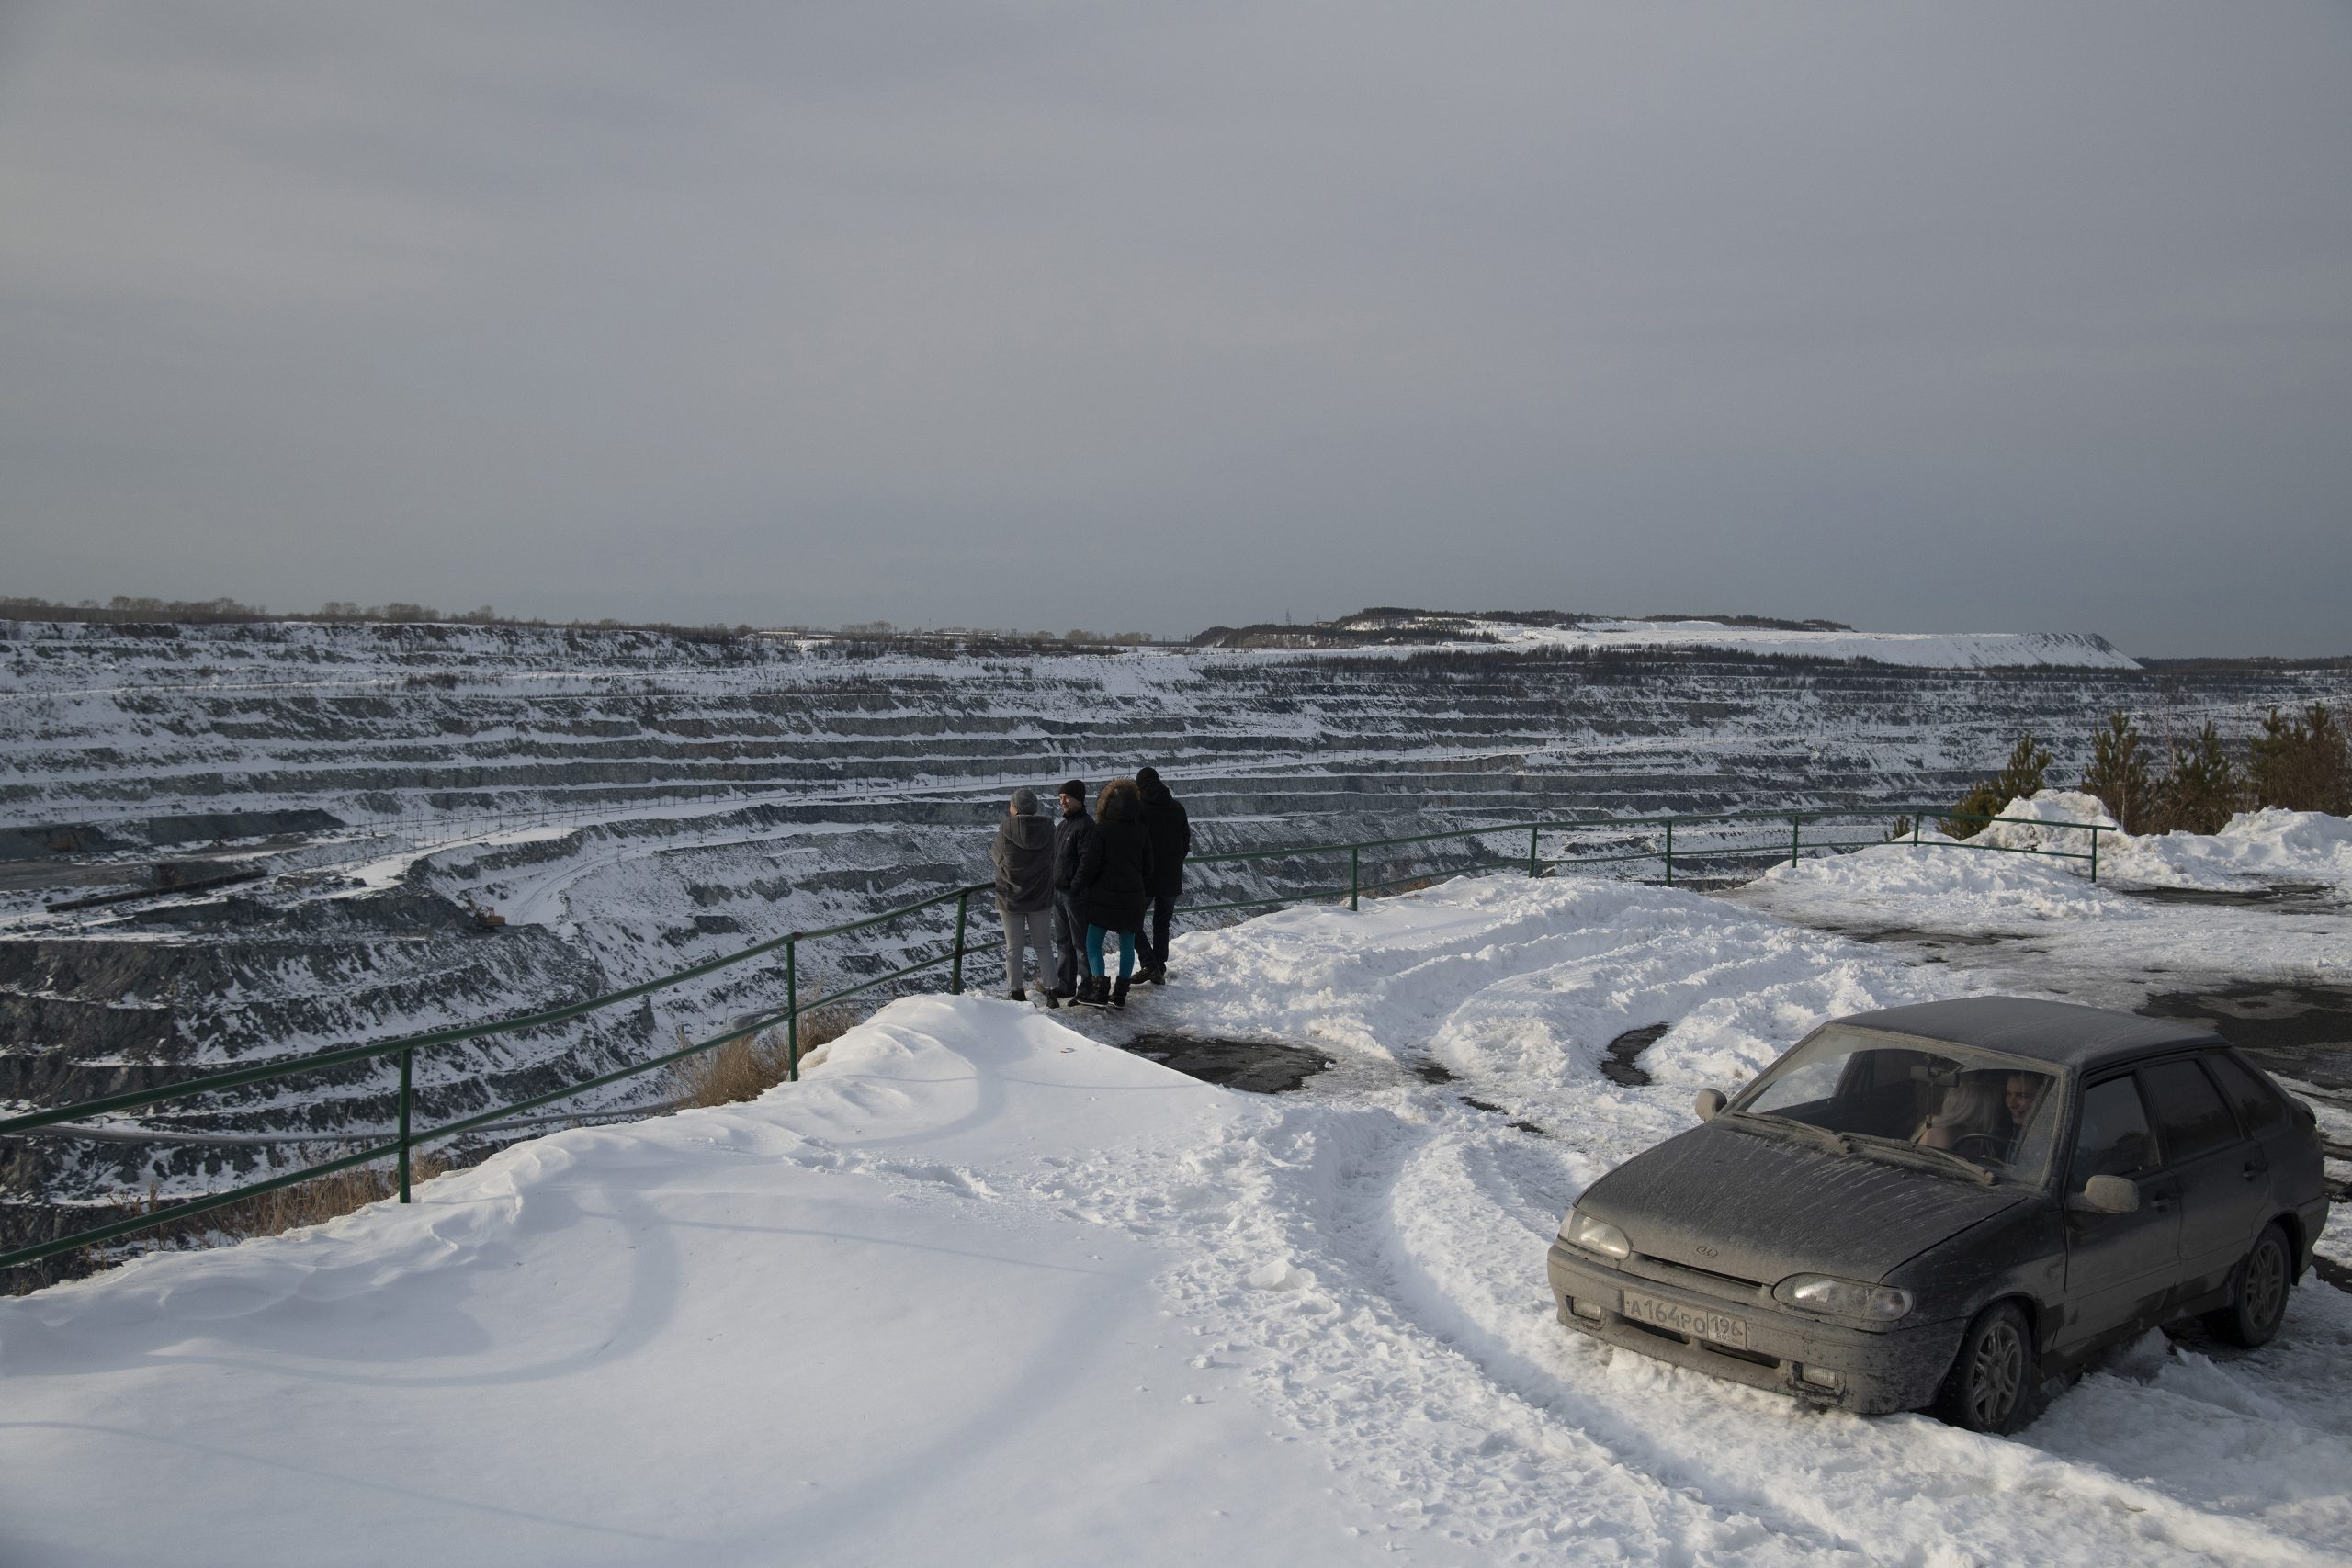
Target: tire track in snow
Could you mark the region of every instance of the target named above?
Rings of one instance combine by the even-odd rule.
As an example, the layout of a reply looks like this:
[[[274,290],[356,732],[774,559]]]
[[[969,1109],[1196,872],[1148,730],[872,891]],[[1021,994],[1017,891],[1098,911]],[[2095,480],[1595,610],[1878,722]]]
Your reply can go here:
[[[1187,1269],[1179,1294],[1193,1310],[1232,1325],[1214,1353],[1243,1356],[1258,1392],[1300,1429],[1326,1439],[1340,1472],[1356,1472],[1359,1501],[1377,1513],[1408,1503],[1419,1530],[1487,1561],[1546,1561],[1564,1540],[1589,1550],[1606,1540],[1633,1559],[1675,1562],[1863,1562],[1864,1555],[1838,1535],[1770,1506],[1724,1505],[1624,1461],[1607,1445],[1547,1416],[1398,1304],[1385,1211],[1396,1177],[1430,1142],[1454,1136],[1474,1119],[1466,1111],[1419,1122],[1389,1110],[1302,1107],[1204,1163],[1238,1192],[1221,1266]]]
[[[2088,1561],[2107,1554],[2119,1526],[2137,1537],[2143,1551],[2171,1545],[2185,1562],[2332,1562],[2334,1557],[2239,1516],[2218,1517],[2172,1495],[2030,1444],[1963,1433],[1920,1416],[1866,1418],[1804,1409],[1791,1401],[1596,1344],[1557,1325],[1541,1266],[1550,1229],[1528,1224],[1530,1196],[1559,1184],[1536,1150],[1515,1150],[1491,1135],[1486,1142],[1436,1138],[1415,1152],[1387,1192],[1387,1273],[1397,1310],[1476,1362],[1495,1386],[1591,1438],[1628,1465],[1730,1510],[1781,1517],[1880,1562],[1932,1562],[1921,1543],[1941,1540],[1964,1561],[1997,1562],[2018,1550],[2013,1532],[2025,1528],[2049,1561]],[[1984,1508],[1964,1518],[1943,1503],[1997,1499],[2001,1539],[1983,1540]],[[1741,1481],[1693,1454],[1737,1455],[1751,1478]],[[1625,1394],[1637,1393],[1646,1410],[1629,1419]]]

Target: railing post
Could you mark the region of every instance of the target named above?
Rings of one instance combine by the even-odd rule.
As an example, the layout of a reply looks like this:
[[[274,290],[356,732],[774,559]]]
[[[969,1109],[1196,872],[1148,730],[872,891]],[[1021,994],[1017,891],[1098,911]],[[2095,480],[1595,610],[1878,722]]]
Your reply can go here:
[[[398,1201],[403,1204],[411,1203],[412,1172],[411,1149],[413,1064],[413,1049],[403,1049],[401,1054],[398,1112]]]
[[[951,973],[951,994],[960,995],[963,989],[963,963],[969,897],[969,889],[959,892],[957,899],[955,944]]]
[[[1795,863],[1801,855],[1801,816],[1792,815],[1792,864]]]
[[[1539,875],[1538,841],[1541,828],[1531,825],[1528,872],[1531,879]]]
[[[1360,864],[1360,847],[1352,844],[1350,848],[1351,864],[1350,907],[1351,913],[1359,910]]]
[[[2100,828],[2094,824],[2090,829],[2091,846],[2090,852],[2090,881],[2096,885],[2098,879],[2098,852]]]
[[[786,943],[786,973],[787,1080],[797,1082],[799,1077],[799,1048],[797,1021],[797,934],[787,935]]]
[[[1915,816],[1912,822],[1911,842],[1913,847],[1918,847],[1920,843],[1920,831],[1922,818]]]
[[[1674,886],[1673,875],[1673,821],[1669,817],[1665,826],[1665,886],[1670,888]]]

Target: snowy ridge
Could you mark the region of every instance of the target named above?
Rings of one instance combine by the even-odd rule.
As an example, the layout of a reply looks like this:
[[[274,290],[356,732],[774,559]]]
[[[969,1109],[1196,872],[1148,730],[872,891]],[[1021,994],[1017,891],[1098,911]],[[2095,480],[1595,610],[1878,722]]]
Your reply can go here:
[[[1928,668],[1982,669],[2028,666],[2138,670],[2140,663],[2095,634],[2040,633],[1900,633],[1745,626],[1702,620],[1658,621],[1595,619],[1566,626],[1531,626],[1497,624],[1486,628],[1494,640],[1510,649],[1717,649],[1763,655],[1874,661]]]
[[[2352,1299],[2307,1280],[2275,1345],[2225,1361],[2152,1337],[2084,1379],[2017,1441],[1973,1438],[1920,1418],[1829,1416],[1572,1337],[1552,1322],[1542,1253],[1561,1212],[1595,1175],[1689,1122],[1696,1087],[1731,1087],[1827,1015],[1965,990],[1972,977],[1679,890],[1493,876],[1346,909],[1297,909],[1177,941],[1172,987],[1144,993],[1132,1018],[1051,1015],[978,998],[898,1001],[758,1103],[545,1138],[322,1229],[208,1255],[164,1257],[0,1306],[0,1555],[28,1565],[171,1553],[193,1560],[921,1562],[1351,1563],[1393,1553],[1418,1562],[2320,1563],[2352,1552]],[[1267,1100],[1198,1085],[1105,1044],[1148,1011],[1150,1026],[1313,1043],[1340,1062],[1306,1093]],[[1657,1081],[1629,1088],[1597,1070],[1608,1041],[1654,1022],[1672,1025],[1640,1058]],[[1918,864],[2052,873],[2046,862],[1948,852]],[[1439,1087],[1407,1069],[1431,1058],[1458,1076]],[[2323,1247],[2352,1257],[2341,1222]]]

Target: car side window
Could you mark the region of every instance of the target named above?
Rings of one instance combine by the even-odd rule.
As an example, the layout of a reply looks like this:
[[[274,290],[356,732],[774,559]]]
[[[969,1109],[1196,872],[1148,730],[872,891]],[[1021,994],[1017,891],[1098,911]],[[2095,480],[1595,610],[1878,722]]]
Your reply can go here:
[[[2205,1059],[2248,1133],[2257,1136],[2275,1131],[2285,1120],[2285,1108],[2277,1093],[2245,1065],[2226,1055],[2215,1054]]]
[[[2153,1165],[2154,1150],[2148,1120],[2133,1079],[2129,1075],[2090,1086],[2084,1093],[2080,1128],[2069,1180],[2070,1190],[2080,1191],[2090,1178],[2100,1174],[2132,1178]]]
[[[2230,1144],[2239,1136],[2234,1117],[2204,1071],[2193,1058],[2158,1064],[2140,1070],[2155,1120],[2166,1164],[2174,1164]]]

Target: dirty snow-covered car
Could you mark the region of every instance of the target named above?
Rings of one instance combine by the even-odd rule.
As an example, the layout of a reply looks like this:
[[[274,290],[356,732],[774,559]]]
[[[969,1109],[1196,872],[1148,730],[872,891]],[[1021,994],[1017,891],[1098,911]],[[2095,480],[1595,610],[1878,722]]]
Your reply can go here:
[[[2142,1330],[2201,1314],[2217,1336],[2255,1346],[2272,1337],[2328,1213],[2314,1114],[2211,1032],[2069,1004],[1993,996],[1888,1010],[1838,1020],[1818,1028],[1730,1101],[1712,1089],[1699,1095],[1700,1125],[1634,1157],[1593,1184],[1568,1213],[1548,1254],[1549,1280],[1563,1325],[1679,1364],[1864,1414],[1926,1407],[1970,1429],[2012,1432],[2032,1417],[2040,1385]]]

